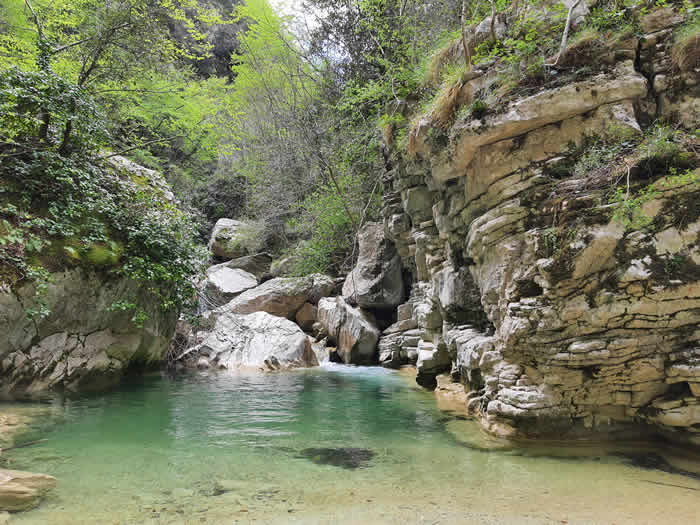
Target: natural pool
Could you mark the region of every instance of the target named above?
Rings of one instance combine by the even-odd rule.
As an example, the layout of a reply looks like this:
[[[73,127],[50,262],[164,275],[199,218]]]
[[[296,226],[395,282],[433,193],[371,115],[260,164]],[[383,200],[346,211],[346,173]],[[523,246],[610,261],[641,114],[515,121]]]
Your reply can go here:
[[[46,438],[40,444],[7,452],[2,459],[11,461],[9,468],[49,473],[58,479],[57,489],[35,510],[13,515],[10,524],[227,524],[232,523],[429,524],[688,524],[700,521],[700,478],[679,473],[638,467],[621,455],[597,455],[585,458],[558,458],[517,451],[483,451],[464,445],[480,433],[474,424],[438,410],[433,395],[413,387],[403,376],[383,369],[329,365],[320,368],[276,374],[197,374],[168,377],[155,374],[136,379],[107,394],[54,399],[46,405],[47,414],[23,439]]]

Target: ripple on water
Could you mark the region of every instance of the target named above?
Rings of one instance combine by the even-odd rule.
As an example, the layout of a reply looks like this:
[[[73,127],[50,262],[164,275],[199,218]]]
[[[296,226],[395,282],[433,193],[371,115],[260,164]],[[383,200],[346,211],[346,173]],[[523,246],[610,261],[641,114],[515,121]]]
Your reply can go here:
[[[196,374],[172,377],[151,375],[103,395],[53,399],[39,434],[49,440],[29,448],[10,451],[4,457],[14,468],[46,472],[58,477],[58,487],[37,510],[13,516],[13,524],[200,523],[398,523],[597,524],[692,523],[697,520],[700,480],[686,474],[694,458],[685,457],[666,468],[644,448],[633,451],[636,458],[649,458],[643,466],[631,459],[628,451],[591,449],[585,454],[565,453],[562,447],[504,448],[483,434],[473,422],[438,411],[432,394],[411,388],[399,374],[381,368],[349,367],[330,363],[316,369],[280,374]]]

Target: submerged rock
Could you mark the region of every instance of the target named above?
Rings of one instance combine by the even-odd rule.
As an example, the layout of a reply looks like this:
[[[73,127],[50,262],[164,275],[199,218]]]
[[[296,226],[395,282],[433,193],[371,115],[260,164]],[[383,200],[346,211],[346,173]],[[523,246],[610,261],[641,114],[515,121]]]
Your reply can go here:
[[[20,511],[29,509],[38,505],[44,494],[55,487],[56,481],[54,477],[45,474],[41,474],[12,470],[0,469],[0,511]]]
[[[300,457],[308,459],[316,464],[329,465],[347,469],[367,468],[369,462],[376,454],[372,450],[361,448],[338,447],[340,448],[307,448],[300,451]]]
[[[230,369],[243,368],[259,368],[272,370],[311,366],[316,366],[318,363],[308,338],[298,326],[291,321],[263,312],[244,315],[227,312],[217,316],[212,329],[204,338],[202,342],[179,356],[178,360],[190,366],[198,366],[206,359],[207,366]]]

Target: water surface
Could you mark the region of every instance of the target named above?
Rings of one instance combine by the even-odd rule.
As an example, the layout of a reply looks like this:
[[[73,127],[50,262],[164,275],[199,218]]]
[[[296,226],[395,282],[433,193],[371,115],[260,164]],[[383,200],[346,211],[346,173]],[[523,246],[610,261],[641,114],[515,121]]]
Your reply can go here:
[[[700,514],[700,480],[676,471],[641,468],[620,455],[596,455],[585,458],[558,458],[514,451],[484,451],[467,446],[479,432],[476,426],[437,409],[433,395],[417,389],[395,372],[374,368],[329,365],[321,368],[276,374],[205,373],[172,377],[153,375],[135,380],[110,393],[74,398],[55,398],[47,407],[51,411],[25,439],[47,438],[43,443],[5,453],[13,468],[49,473],[58,479],[57,488],[37,509],[12,516],[11,524],[227,524],[231,523],[434,524],[627,524],[696,523]]]

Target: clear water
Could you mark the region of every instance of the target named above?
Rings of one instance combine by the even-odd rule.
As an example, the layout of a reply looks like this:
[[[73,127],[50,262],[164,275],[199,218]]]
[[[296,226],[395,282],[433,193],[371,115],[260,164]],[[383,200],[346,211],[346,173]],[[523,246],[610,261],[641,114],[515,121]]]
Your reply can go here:
[[[401,375],[379,368],[332,366],[281,374],[196,374],[170,378],[159,375],[147,376],[104,395],[52,400],[49,414],[24,439],[43,437],[47,441],[3,455],[11,468],[49,473],[58,479],[57,489],[35,510],[13,515],[10,524],[200,524],[264,523],[345,524],[482,523],[505,524],[677,524],[700,523],[700,479],[683,474],[640,468],[617,455],[576,458],[558,458],[514,451],[482,451],[466,445],[480,432],[473,424],[437,410],[434,395],[416,389]],[[327,452],[307,449],[368,449],[374,456],[346,466],[323,463]]]

